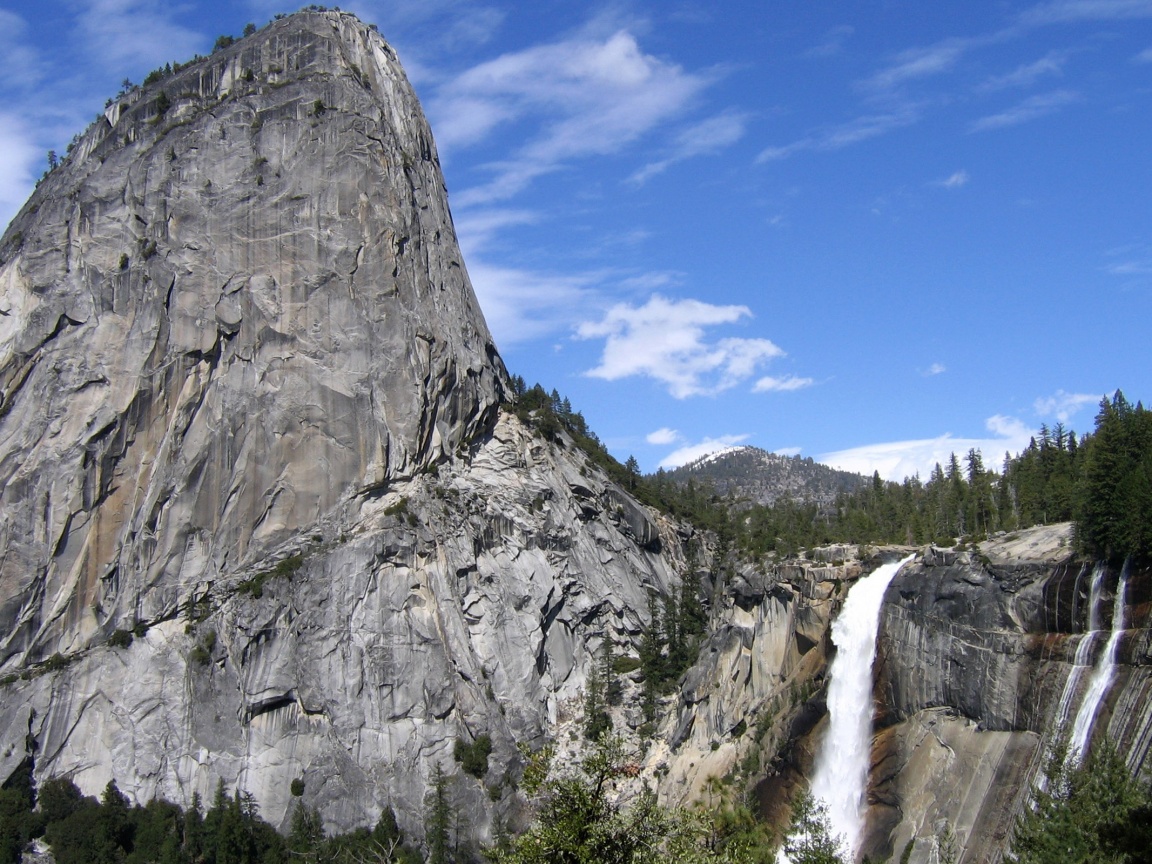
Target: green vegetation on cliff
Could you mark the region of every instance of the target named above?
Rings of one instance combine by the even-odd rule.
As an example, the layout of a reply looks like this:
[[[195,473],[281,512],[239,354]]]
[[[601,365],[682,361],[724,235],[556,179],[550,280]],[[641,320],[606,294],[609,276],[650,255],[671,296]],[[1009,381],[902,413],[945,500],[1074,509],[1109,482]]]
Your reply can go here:
[[[1110,741],[1103,739],[1091,752],[1083,765],[1076,766],[1063,748],[1058,748],[1047,769],[1049,779],[1048,790],[1034,790],[1034,806],[1024,812],[1017,824],[1008,861],[1014,864],[1138,864],[1152,860],[1152,791],[1131,776],[1124,762]]]

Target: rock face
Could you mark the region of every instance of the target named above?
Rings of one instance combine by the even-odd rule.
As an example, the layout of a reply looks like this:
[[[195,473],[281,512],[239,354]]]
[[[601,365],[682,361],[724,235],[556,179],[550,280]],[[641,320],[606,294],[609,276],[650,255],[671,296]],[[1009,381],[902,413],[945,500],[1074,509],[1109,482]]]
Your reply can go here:
[[[936,836],[946,825],[954,831],[965,864],[1001,861],[1017,814],[1025,807],[1053,733],[1058,706],[1070,680],[1080,682],[1069,695],[1073,714],[1083,698],[1089,675],[1070,678],[1077,647],[1086,638],[1091,567],[1073,561],[1070,524],[1030,529],[992,540],[969,552],[926,547],[896,575],[885,597],[875,666],[874,734],[866,832],[861,853],[873,860],[900,860],[907,849],[911,864],[936,864]],[[723,585],[708,586],[724,600],[713,607],[713,632],[670,708],[646,767],[660,780],[667,801],[714,800],[730,782],[753,784],[762,815],[779,827],[788,824],[788,799],[807,782],[827,724],[823,692],[831,647],[828,631],[852,582],[881,560],[903,557],[911,548],[868,550],[861,561],[854,546],[811,550],[806,560],[743,568]],[[1096,718],[1092,737],[1115,740],[1134,772],[1152,768],[1152,573],[1134,568],[1128,574],[1126,629],[1120,642],[1118,674]],[[1107,628],[1119,571],[1106,571],[1103,626]],[[1096,634],[1090,663],[1098,661],[1108,635]]]
[[[515,800],[503,780],[517,768],[516,741],[534,741],[578,704],[588,660],[605,636],[627,645],[644,623],[648,589],[666,590],[684,567],[679,535],[630,498],[568,444],[546,442],[499,409],[505,377],[461,262],[431,135],[394,54],[376,33],[349,14],[296,14],[113,104],[38,189],[0,243],[0,780],[32,755],[37,776],[69,775],[89,794],[113,778],[133,799],[210,797],[217,781],[252,792],[270,821],[288,818],[291,780],[305,780],[304,803],[320,807],[331,829],[373,823],[387,803],[419,837],[426,780],[436,763],[452,772],[452,745],[488,733],[495,747],[485,783],[461,776],[456,793],[483,837],[494,810],[514,818]]]
[[[874,746],[869,838],[864,851],[878,858],[900,853],[912,841],[911,863],[934,861],[932,839],[944,822],[952,827],[964,851],[963,862],[995,862],[1001,860],[1016,815],[1026,802],[1055,727],[1058,707],[1088,622],[1089,568],[1070,559],[1071,525],[1035,529],[983,544],[978,553],[927,550],[917,562],[904,568],[889,587],[882,624],[877,674],[880,732]],[[1127,628],[1120,643],[1118,673],[1093,726],[1093,740],[1105,735],[1116,743],[1134,771],[1147,770],[1152,744],[1152,659],[1148,626],[1152,573],[1136,569],[1129,575]],[[1105,574],[1107,610],[1120,573],[1113,568]],[[1098,660],[1107,637],[1096,636],[1092,662]],[[1073,711],[1082,698],[1086,675],[1072,698]]]
[[[0,659],[7,663],[75,650],[107,628],[159,617],[191,586],[244,566],[259,566],[343,499],[415,473],[491,427],[501,392],[501,369],[460,259],[430,132],[392,51],[377,35],[351,16],[311,14],[284,21],[109,107],[67,161],[44,181],[4,237],[0,329],[0,483],[4,487],[0,521]]]

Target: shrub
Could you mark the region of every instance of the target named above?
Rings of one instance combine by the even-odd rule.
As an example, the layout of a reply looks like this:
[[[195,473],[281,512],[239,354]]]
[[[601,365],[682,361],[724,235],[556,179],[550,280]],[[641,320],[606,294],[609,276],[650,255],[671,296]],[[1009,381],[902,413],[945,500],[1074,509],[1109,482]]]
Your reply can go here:
[[[133,636],[132,632],[122,629],[116,629],[109,638],[108,642],[109,646],[116,648],[127,648],[133,643]]]
[[[294,797],[301,797],[305,790],[305,781],[301,778],[296,778],[291,781],[290,789],[291,793]]]
[[[641,667],[641,662],[638,658],[622,655],[613,658],[612,671],[618,675],[625,675],[630,673]]]
[[[492,750],[492,743],[489,734],[480,734],[471,745],[458,738],[455,743],[454,750],[454,758],[462,767],[465,772],[477,778],[482,778],[488,771],[488,759]]]
[[[72,662],[72,658],[67,657],[59,653],[55,653],[48,658],[43,664],[45,670],[51,672],[59,671],[65,668]]]

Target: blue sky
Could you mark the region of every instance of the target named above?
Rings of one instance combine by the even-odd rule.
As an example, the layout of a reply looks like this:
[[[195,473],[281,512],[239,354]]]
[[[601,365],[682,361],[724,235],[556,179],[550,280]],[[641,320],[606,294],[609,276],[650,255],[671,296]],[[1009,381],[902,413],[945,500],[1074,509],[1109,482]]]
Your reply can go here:
[[[930,3],[918,2],[498,2],[361,0],[341,5],[378,26],[398,51],[432,121],[468,270],[509,370],[567,395],[618,458],[634,454],[647,471],[738,442],[898,478],[976,445],[995,466],[1044,422],[1089,431],[1100,396],[1120,387],[1131,399],[1152,398],[1152,158],[1152,0]],[[0,221],[7,223],[27,196],[50,148],[61,151],[127,77],[136,82],[162,63],[210,51],[214,39],[293,8],[263,1],[46,0],[0,3]]]

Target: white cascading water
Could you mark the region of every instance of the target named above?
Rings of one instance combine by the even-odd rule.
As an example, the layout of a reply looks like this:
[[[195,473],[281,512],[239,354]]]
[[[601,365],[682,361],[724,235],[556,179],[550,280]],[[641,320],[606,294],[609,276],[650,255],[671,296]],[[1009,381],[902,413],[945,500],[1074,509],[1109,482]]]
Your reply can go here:
[[[1079,638],[1072,666],[1058,705],[1055,720],[1056,729],[1062,729],[1068,722],[1073,700],[1084,671],[1090,664],[1092,647],[1095,642],[1097,633],[1102,629],[1099,606],[1101,599],[1105,569],[1103,565],[1098,563],[1093,570],[1090,584],[1089,603],[1089,617],[1087,631]]]
[[[1111,633],[1105,648],[1094,669],[1087,691],[1076,715],[1069,741],[1069,751],[1074,759],[1082,760],[1085,755],[1096,713],[1115,677],[1116,655],[1120,639],[1125,628],[1125,606],[1128,576],[1128,562],[1126,562],[1120,574],[1114,600]]]
[[[1074,699],[1085,671],[1090,665],[1092,648],[1101,629],[1100,607],[1105,567],[1098,562],[1092,572],[1089,593],[1089,614],[1087,631],[1081,635],[1074,655],[1073,664],[1059,700],[1053,724],[1054,730],[1058,733],[1066,732]],[[1049,784],[1049,777],[1043,771],[1039,777],[1038,785],[1041,791],[1046,791]]]
[[[858,851],[864,825],[864,805],[871,751],[873,708],[873,666],[883,597],[889,584],[901,567],[914,557],[909,556],[903,560],[883,565],[853,585],[832,628],[832,640],[837,650],[830,668],[827,700],[829,725],[817,757],[811,787],[812,798],[825,803],[833,835],[842,836],[853,859]]]

